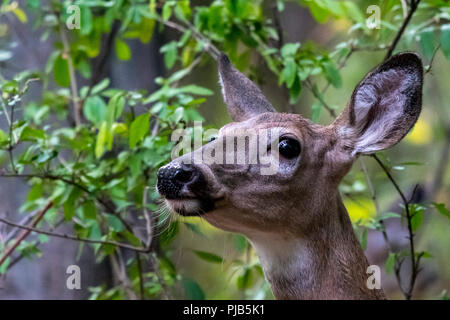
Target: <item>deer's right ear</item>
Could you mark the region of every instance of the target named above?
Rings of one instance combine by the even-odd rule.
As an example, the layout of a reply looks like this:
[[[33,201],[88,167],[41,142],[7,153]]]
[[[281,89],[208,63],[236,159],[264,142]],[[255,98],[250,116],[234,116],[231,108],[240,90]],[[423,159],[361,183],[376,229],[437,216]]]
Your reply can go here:
[[[354,156],[358,154],[369,154],[389,148],[401,140],[408,132],[416,122],[421,111],[422,99],[423,69],[422,63],[419,57],[413,53],[406,52],[394,56],[370,72],[355,88],[348,106],[333,124],[336,128],[339,139],[343,142],[345,148]]]
[[[219,58],[218,64],[219,68],[219,73],[223,96],[229,113],[233,121],[239,122],[261,113],[268,112],[276,112],[273,107],[260,90],[254,83],[232,65],[229,59],[226,55],[222,54]]]

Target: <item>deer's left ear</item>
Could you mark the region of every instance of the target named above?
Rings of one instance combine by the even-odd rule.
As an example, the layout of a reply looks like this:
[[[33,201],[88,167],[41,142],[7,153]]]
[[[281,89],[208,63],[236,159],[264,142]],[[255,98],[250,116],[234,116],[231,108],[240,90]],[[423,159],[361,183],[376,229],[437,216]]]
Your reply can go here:
[[[221,55],[218,60],[220,80],[222,87],[222,91],[224,99],[227,105],[228,112],[233,120],[237,122],[246,120],[256,115],[267,112],[276,112],[271,104],[256,85],[249,79],[232,65],[229,59],[226,55]]]
[[[396,55],[391,58],[367,74],[364,78],[356,87],[352,95],[349,105],[333,124],[336,128],[340,140],[344,142],[345,147],[354,155],[361,154],[370,154],[393,146],[403,138],[417,121],[421,110],[422,100],[423,68],[421,60],[416,54],[407,52]]]

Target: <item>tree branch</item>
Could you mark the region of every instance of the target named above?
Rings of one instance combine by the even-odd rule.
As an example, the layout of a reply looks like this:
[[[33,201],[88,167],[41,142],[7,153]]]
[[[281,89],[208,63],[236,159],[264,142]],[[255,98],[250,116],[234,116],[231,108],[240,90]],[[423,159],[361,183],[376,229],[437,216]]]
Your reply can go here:
[[[203,35],[191,24],[187,21],[185,21],[185,22],[187,26],[186,27],[173,21],[165,20],[159,17],[154,18],[159,22],[165,25],[182,33],[187,32],[185,31],[190,30],[198,41],[205,43],[205,51],[206,51],[216,60],[217,60],[221,53],[211,42],[210,40]]]
[[[118,242],[114,241],[101,240],[97,240],[80,237],[75,235],[71,235],[42,230],[34,227],[38,222],[34,223],[30,226],[25,226],[15,223],[3,218],[0,218],[0,222],[1,222],[10,226],[26,230],[27,235],[31,232],[35,232],[41,234],[47,235],[53,237],[61,238],[76,241],[89,243],[94,244],[111,245],[138,252],[148,253],[148,248],[144,247],[137,247],[123,243]],[[39,214],[36,220],[39,220]]]
[[[386,60],[392,56],[392,54],[401,38],[414,13],[418,7],[418,6],[421,1],[422,0],[411,0],[410,5],[410,10],[403,23],[396,35],[396,36],[393,41],[389,48],[384,60]]]
[[[80,100],[78,94],[78,88],[76,76],[72,58],[70,54],[70,47],[68,39],[63,27],[60,25],[58,26],[61,40],[63,44],[63,57],[67,60],[69,73],[71,90],[73,105],[74,119],[77,126],[81,124],[81,105]]]
[[[30,227],[24,227],[24,232],[20,235],[12,246],[5,250],[3,254],[0,258],[0,267],[6,260],[14,251],[25,238],[30,234],[32,230],[29,230],[34,228],[43,217],[48,210],[52,207],[53,203],[51,200],[45,207],[43,210],[38,213],[35,219],[30,225]],[[3,219],[0,218],[2,221]]]
[[[405,291],[402,290],[404,294],[406,299],[409,300],[412,298],[412,294],[418,273],[419,263],[419,259],[416,260],[414,238],[414,234],[412,228],[412,217],[409,208],[409,202],[406,198],[404,194],[395,180],[392,176],[389,171],[379,158],[374,153],[372,156],[378,163],[394,186],[401,198],[403,202],[405,209],[407,223],[410,252],[411,257],[412,271],[409,288]],[[400,282],[399,284],[401,289]]]

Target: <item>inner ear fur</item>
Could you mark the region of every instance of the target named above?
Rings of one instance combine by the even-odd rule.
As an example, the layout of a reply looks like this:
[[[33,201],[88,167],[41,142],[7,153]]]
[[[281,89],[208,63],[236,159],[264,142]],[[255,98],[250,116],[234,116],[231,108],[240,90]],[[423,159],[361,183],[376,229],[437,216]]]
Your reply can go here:
[[[417,54],[409,52],[405,52],[396,55],[372,70],[359,83],[354,90],[349,103],[346,108],[333,124],[336,128],[339,136],[344,142],[345,147],[352,151],[352,155],[361,154],[369,154],[389,148],[399,142],[411,129],[420,115],[422,103],[423,69],[421,60]]]

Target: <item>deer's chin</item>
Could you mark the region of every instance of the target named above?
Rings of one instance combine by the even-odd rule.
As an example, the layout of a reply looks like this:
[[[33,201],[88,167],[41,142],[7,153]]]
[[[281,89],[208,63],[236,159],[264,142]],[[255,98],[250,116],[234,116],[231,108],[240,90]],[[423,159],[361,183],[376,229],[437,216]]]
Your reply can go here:
[[[167,206],[173,211],[183,216],[199,216],[211,211],[215,209],[215,205],[213,200],[209,199],[185,198],[187,199],[166,199],[165,201]]]

